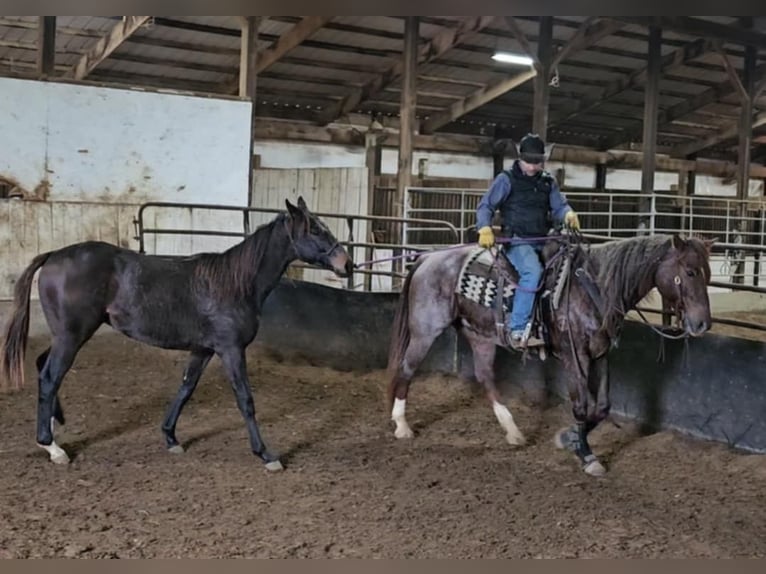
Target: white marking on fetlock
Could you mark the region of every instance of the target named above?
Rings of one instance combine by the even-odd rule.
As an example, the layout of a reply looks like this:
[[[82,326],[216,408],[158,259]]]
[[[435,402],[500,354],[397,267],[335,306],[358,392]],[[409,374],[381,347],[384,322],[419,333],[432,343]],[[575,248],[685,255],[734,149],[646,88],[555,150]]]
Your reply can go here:
[[[509,444],[514,445],[524,445],[526,441],[525,437],[518,428],[515,423],[512,415],[505,405],[500,404],[499,402],[493,401],[493,410],[501,426],[506,432],[506,439]]]
[[[604,466],[593,456],[593,459],[587,462],[583,468],[584,472],[589,475],[597,477],[604,476],[607,472]]]
[[[271,461],[265,464],[266,471],[267,470],[271,472],[275,472],[282,471],[284,468],[280,461],[276,460],[277,461]]]
[[[175,445],[173,446],[168,448],[168,451],[173,454],[182,454],[185,452],[183,447],[180,445]]]
[[[395,398],[391,419],[395,422],[396,426],[394,433],[395,437],[400,439],[407,438],[413,438],[414,434],[407,422],[405,416],[406,399],[401,399]]]
[[[69,457],[66,452],[53,441],[50,445],[43,445],[38,443],[38,446],[48,452],[51,462],[58,464],[68,464],[70,461]]]

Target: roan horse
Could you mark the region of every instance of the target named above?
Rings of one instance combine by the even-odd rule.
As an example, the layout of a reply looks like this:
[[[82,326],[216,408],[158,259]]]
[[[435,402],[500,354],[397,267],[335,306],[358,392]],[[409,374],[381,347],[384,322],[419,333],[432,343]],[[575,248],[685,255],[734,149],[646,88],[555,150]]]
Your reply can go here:
[[[291,261],[298,259],[330,270],[345,278],[354,270],[350,256],[320,219],[310,213],[301,197],[296,207],[286,199],[287,210],[223,253],[203,253],[181,258],[149,256],[102,242],[82,242],[36,256],[16,282],[14,311],[6,329],[2,358],[3,375],[17,388],[23,384],[24,359],[29,327],[29,300],[33,278],[38,268],[40,302],[52,334],[51,346],[38,357],[39,385],[37,424],[37,444],[48,452],[53,463],[68,463],[68,454],[53,441],[53,418],[64,425],[64,415],[56,392],[82,346],[104,322],[133,339],[153,346],[190,352],[179,391],[168,410],[161,428],[170,452],[184,452],[175,435],[176,422],[184,406],[193,393],[201,375],[214,353],[220,357],[248,431],[252,451],[263,460],[268,470],[281,470],[281,462],[267,449],[258,429],[246,368],[245,349],[257,335],[264,300],[276,285]]]
[[[707,285],[710,279],[709,257],[712,241],[693,238],[686,240],[676,236],[644,236],[592,246],[586,251],[581,245],[570,250],[572,275],[592,277],[598,290],[597,295],[589,294],[586,285],[572,277],[557,309],[544,304],[542,317],[549,333],[551,352],[564,366],[575,425],[557,432],[555,444],[572,452],[578,457],[585,472],[595,476],[604,475],[605,469],[592,452],[587,439],[589,433],[608,416],[610,407],[607,353],[617,341],[626,315],[654,286],[673,308],[687,336],[700,336],[710,328],[711,320]],[[388,402],[397,438],[411,438],[413,434],[405,418],[405,408],[410,382],[435,339],[451,325],[465,336],[472,350],[476,377],[483,385],[508,442],[514,445],[525,444],[525,439],[506,406],[501,403],[494,381],[493,365],[498,341],[492,309],[480,305],[456,293],[456,283],[466,259],[477,249],[475,245],[421,254],[411,268],[404,282],[393,326],[388,365],[391,376],[388,392]],[[557,251],[554,242],[547,242],[542,258],[549,263]],[[552,290],[556,273],[547,273],[542,288]]]

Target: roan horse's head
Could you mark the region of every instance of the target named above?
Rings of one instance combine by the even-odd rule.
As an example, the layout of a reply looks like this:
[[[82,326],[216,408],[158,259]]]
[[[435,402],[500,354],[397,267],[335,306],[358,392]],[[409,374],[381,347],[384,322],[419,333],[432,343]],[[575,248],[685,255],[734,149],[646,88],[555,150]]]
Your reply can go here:
[[[285,200],[290,218],[290,232],[298,259],[306,263],[319,266],[332,271],[341,277],[349,277],[353,270],[353,263],[348,253],[325,224],[316,216],[310,213],[302,197],[298,197],[298,206],[293,205],[289,200]]]
[[[711,275],[709,257],[714,240],[706,240],[695,238],[686,240],[674,235],[672,247],[657,269],[655,283],[660,294],[667,300],[681,320],[685,332],[692,336],[700,336],[710,329],[711,325],[710,303],[707,288]]]

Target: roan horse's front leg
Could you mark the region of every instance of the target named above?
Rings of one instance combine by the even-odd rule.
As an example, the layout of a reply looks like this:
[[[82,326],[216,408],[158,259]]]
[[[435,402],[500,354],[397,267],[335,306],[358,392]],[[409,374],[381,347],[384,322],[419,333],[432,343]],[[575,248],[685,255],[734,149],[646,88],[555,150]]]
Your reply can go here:
[[[575,363],[568,366],[573,374],[568,381],[570,399],[572,403],[572,411],[576,422],[574,426],[560,430],[555,437],[556,447],[573,452],[580,460],[586,473],[593,476],[603,476],[607,471],[593,453],[587,439],[588,434],[602,421],[607,417],[610,409],[608,360],[606,354],[591,363],[589,359],[580,354],[580,364],[585,372],[590,373],[588,378],[583,377],[578,366],[574,360],[568,362]],[[594,401],[596,408],[589,408]],[[595,393],[595,401],[592,400]]]

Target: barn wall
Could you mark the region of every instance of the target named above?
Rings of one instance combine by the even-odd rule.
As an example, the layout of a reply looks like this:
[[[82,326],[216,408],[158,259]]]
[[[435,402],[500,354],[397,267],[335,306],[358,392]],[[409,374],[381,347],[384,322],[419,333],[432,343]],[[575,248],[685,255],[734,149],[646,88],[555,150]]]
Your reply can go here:
[[[98,239],[137,249],[133,223],[139,205],[147,201],[247,205],[250,102],[0,77],[0,133],[4,134],[0,162],[0,178],[16,187],[24,198],[0,199],[0,298],[10,298],[16,276],[36,253],[84,240]],[[160,227],[193,227],[242,228],[241,218],[232,213],[191,212],[165,219],[160,215],[149,216],[148,225]],[[150,243],[147,250],[177,254],[187,250],[218,249],[231,243],[227,239],[216,238],[161,236]]]
[[[258,141],[255,145],[255,153],[260,155],[262,167],[281,168],[350,167],[361,167],[365,165],[365,152],[362,147],[277,141]],[[472,155],[416,151],[413,154],[413,175],[418,173],[420,159],[427,159],[425,175],[432,177],[486,179],[492,176],[492,159]],[[565,182],[566,186],[592,188],[595,184],[595,167],[588,165],[566,163],[550,161],[546,166],[552,173],[561,168],[565,170]],[[696,179],[696,194],[703,195],[736,196],[736,183],[715,177],[698,175]],[[640,191],[641,170],[611,169],[607,171],[606,188]],[[672,191],[678,184],[678,174],[673,172],[657,172],[655,178],[657,191]],[[386,148],[382,151],[381,170],[382,174],[395,174],[397,170],[397,150]],[[750,196],[764,196],[764,182],[760,180],[750,181]],[[509,167],[512,160],[506,160],[505,167]]]

